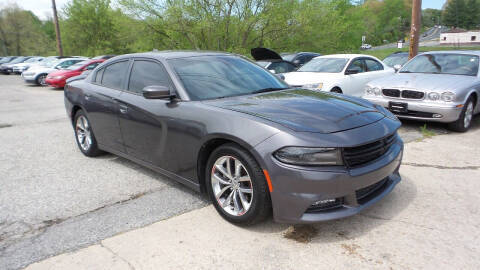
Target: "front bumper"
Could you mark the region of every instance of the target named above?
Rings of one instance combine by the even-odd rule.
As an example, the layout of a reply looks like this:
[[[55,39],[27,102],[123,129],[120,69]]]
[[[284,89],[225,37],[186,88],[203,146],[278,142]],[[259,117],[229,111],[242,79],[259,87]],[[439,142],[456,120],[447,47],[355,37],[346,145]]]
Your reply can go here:
[[[49,86],[57,88],[63,88],[65,85],[65,80],[61,80],[49,79],[47,76],[47,79],[45,81]]]
[[[25,82],[28,83],[35,83],[36,85],[36,74],[30,75],[25,75],[25,73],[21,73],[23,74],[21,75]]]
[[[3,74],[8,74],[13,72],[13,69],[11,68],[0,68],[0,72],[5,73]]]
[[[408,103],[408,113],[401,113],[401,114],[393,112],[398,118],[418,120],[427,121],[431,121],[448,123],[456,121],[460,116],[462,109],[462,107],[455,103],[449,104],[436,103],[432,102],[427,102],[423,100],[390,99],[382,96],[363,96],[363,98],[373,103],[384,107],[388,109],[389,105],[389,102],[399,102]],[[432,117],[435,113],[439,117]]]

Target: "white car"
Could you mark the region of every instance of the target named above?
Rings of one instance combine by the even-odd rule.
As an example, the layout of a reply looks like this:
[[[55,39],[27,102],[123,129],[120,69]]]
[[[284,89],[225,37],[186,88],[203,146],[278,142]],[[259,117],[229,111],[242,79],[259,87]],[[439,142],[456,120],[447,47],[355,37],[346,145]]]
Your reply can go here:
[[[48,61],[47,63],[37,66],[31,67],[27,70],[22,73],[23,80],[28,83],[33,83],[39,85],[46,85],[45,80],[48,74],[52,72],[60,69],[64,69],[74,64],[88,59],[86,58],[61,58],[63,59],[58,59],[54,61]]]
[[[369,44],[362,44],[361,47],[361,49],[366,50],[370,49],[373,47]]]
[[[44,60],[46,58],[38,56],[40,57],[33,57],[22,63],[14,64],[12,67],[13,73],[17,74],[21,74],[23,71],[27,69],[32,65],[36,63],[38,63]]]
[[[365,85],[372,80],[384,77],[395,73],[394,69],[387,66],[380,60],[372,56],[357,54],[335,54],[316,57],[297,70],[298,71],[283,74],[287,83],[292,86],[316,90],[335,92],[360,97],[364,94]]]

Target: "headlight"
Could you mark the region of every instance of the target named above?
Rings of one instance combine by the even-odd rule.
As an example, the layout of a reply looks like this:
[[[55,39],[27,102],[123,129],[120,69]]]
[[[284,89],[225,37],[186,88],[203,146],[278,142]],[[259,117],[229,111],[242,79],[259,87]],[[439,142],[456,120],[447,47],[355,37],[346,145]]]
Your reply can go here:
[[[56,79],[57,80],[62,79],[65,77],[63,76],[56,76],[52,77],[52,79]]]
[[[367,85],[365,88],[365,93],[368,95],[381,95],[381,89],[377,87],[372,87]]]
[[[303,85],[303,88],[310,89],[314,89],[321,90],[323,86],[323,83],[315,83],[313,84],[309,84]]]
[[[452,102],[455,98],[455,93],[451,92],[445,92],[441,94],[441,99],[446,102]]]
[[[428,98],[433,101],[435,101],[439,100],[440,96],[438,93],[434,92],[430,92],[428,95]]]
[[[319,165],[344,165],[341,157],[340,150],[336,148],[317,148],[295,147],[285,147],[275,152],[274,155],[279,161],[289,164],[300,165],[314,166]]]

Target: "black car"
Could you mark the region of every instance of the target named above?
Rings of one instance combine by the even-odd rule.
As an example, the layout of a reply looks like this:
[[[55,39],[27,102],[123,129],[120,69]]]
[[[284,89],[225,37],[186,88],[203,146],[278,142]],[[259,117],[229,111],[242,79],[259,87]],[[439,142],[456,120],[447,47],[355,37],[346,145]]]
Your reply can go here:
[[[180,52],[168,51],[121,55],[105,61],[83,79],[69,81],[65,88],[65,102],[67,113],[71,119],[77,144],[81,152],[87,156],[95,156],[107,151],[134,161],[199,191],[207,192],[220,215],[230,222],[246,225],[261,221],[272,212],[276,221],[290,223],[309,223],[351,216],[376,203],[390,192],[401,179],[399,172],[404,144],[396,132],[401,124],[390,112],[363,99],[332,93],[296,88],[292,88],[268,71],[240,56],[215,52]]]
[[[251,53],[252,57],[255,59],[257,64],[261,66],[275,74],[286,73],[294,71],[298,68],[294,63],[285,60],[278,54],[276,52],[266,48],[252,48]]]
[[[8,63],[12,61],[19,56],[5,56],[7,57],[3,57],[0,61],[0,64]]]
[[[281,56],[283,59],[292,63],[298,67],[302,66],[308,62],[315,57],[320,56],[322,55],[318,53],[308,52],[299,52],[297,53],[281,53]]]
[[[15,64],[22,63],[26,61],[32,57],[30,56],[21,56],[14,59],[7,63],[4,63],[0,65],[0,72],[7,75],[13,72],[13,65]]]

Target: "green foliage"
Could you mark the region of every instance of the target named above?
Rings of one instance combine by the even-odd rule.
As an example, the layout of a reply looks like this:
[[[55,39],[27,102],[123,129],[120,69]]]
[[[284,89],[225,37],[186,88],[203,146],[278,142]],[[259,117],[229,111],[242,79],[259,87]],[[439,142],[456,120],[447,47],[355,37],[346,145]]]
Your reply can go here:
[[[430,28],[436,25],[439,25],[440,23],[441,18],[442,14],[441,10],[433,9],[426,9],[422,10],[422,26],[425,28]]]
[[[472,29],[477,29],[480,25],[480,1],[476,0],[448,0],[447,4],[443,13],[443,21],[445,25],[457,28]]]

